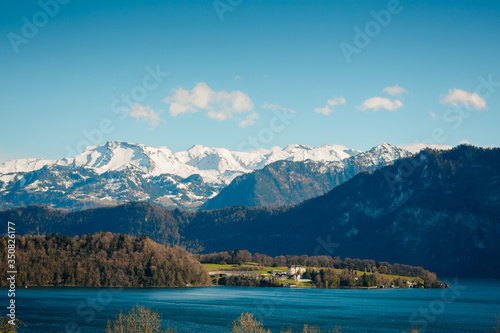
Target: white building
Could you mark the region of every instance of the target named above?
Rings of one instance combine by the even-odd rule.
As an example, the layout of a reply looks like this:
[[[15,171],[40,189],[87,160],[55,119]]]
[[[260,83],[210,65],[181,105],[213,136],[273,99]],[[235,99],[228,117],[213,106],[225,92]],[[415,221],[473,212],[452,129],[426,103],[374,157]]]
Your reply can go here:
[[[304,266],[298,265],[293,265],[287,269],[287,275],[291,275],[289,276],[296,275],[301,275],[305,273],[306,272],[306,268]]]

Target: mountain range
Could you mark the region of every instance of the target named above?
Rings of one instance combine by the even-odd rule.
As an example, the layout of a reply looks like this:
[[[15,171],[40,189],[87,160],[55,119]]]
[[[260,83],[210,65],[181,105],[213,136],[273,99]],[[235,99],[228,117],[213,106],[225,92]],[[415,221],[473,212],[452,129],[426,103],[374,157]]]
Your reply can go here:
[[[315,161],[311,160],[296,162],[284,160],[270,164],[259,170],[236,177],[228,186],[224,187],[218,195],[208,200],[201,208],[206,209],[216,209],[231,206],[247,206],[252,207],[271,206],[294,205],[308,199],[322,195],[353,177],[360,172],[372,172],[381,167],[392,164],[396,160],[412,156],[412,153],[400,148],[384,143],[373,148],[366,152],[362,152],[339,161]]]
[[[137,235],[145,234],[162,243],[181,245],[193,251],[213,252],[239,248],[271,255],[301,254],[364,258],[423,266],[443,276],[488,277],[500,278],[500,172],[500,148],[486,149],[462,145],[449,151],[425,150],[414,156],[399,159],[392,164],[370,172],[362,172],[323,195],[294,206],[270,207],[228,207],[223,209],[190,211],[180,209],[170,210],[148,203],[129,203],[121,206],[68,212],[39,206],[24,207],[0,212],[0,221],[15,221],[18,234],[57,233],[72,235],[105,231]]]
[[[196,209],[201,206],[205,209],[219,208],[234,205],[265,206],[271,205],[296,204],[304,200],[323,194],[362,171],[371,171],[391,163],[395,160],[412,155],[409,151],[384,143],[365,153],[339,145],[326,144],[319,147],[310,147],[302,145],[290,145],[285,148],[276,147],[246,152],[237,152],[222,148],[214,148],[196,145],[185,151],[174,153],[166,147],[153,147],[123,142],[108,142],[104,145],[88,147],[85,151],[73,158],[65,158],[57,160],[29,159],[16,160],[0,164],[0,210],[33,204],[38,204],[67,209],[78,209],[114,205],[132,201],[146,201],[168,208]]]
[[[183,233],[189,239],[199,237],[207,249],[223,249],[233,244],[256,251],[263,249],[270,253],[314,254],[337,255],[344,257],[367,258],[425,266],[443,276],[500,277],[500,180],[500,149],[483,149],[470,146],[460,146],[447,152],[424,151],[413,157],[398,160],[394,164],[377,170],[372,173],[361,173],[324,195],[278,212],[272,211],[266,216],[240,218],[236,206],[229,217],[218,219],[216,223],[190,223]],[[201,212],[208,215],[215,213]]]

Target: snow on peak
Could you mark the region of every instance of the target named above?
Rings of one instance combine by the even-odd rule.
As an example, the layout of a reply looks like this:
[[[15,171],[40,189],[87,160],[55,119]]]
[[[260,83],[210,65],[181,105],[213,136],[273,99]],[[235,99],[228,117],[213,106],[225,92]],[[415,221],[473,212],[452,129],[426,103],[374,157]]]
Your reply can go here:
[[[324,144],[318,147],[295,144],[291,144],[284,148],[275,146],[269,149],[263,148],[246,152],[231,151],[225,148],[208,147],[201,145],[195,145],[187,150],[174,153],[166,146],[154,147],[142,144],[114,141],[108,141],[103,145],[87,147],[84,151],[73,158],[66,158],[58,160],[28,159],[12,161],[0,164],[0,174],[36,171],[47,165],[55,165],[90,168],[99,174],[111,171],[124,170],[129,168],[141,170],[147,176],[155,176],[163,174],[174,174],[184,178],[197,174],[201,176],[206,183],[229,184],[236,176],[262,168],[269,164],[280,160],[328,162],[339,162],[362,152],[339,145]],[[384,143],[370,150],[370,158],[388,160],[403,157],[410,153],[400,148]]]
[[[409,157],[413,155],[412,153],[406,150],[388,143],[383,143],[374,147],[368,151],[360,154],[356,156],[371,160],[375,165],[384,164],[398,159],[403,158]]]
[[[310,150],[312,149],[310,146],[297,144],[289,144],[284,150],[284,151],[291,152],[301,150]]]
[[[382,143],[370,149],[369,152],[392,152],[401,150],[403,149],[388,143]]]
[[[21,172],[29,172],[41,169],[42,168],[47,165],[50,165],[54,163],[54,161],[45,159],[33,158],[29,158],[27,159],[22,159],[7,161],[9,162],[0,163],[0,174],[5,174]]]

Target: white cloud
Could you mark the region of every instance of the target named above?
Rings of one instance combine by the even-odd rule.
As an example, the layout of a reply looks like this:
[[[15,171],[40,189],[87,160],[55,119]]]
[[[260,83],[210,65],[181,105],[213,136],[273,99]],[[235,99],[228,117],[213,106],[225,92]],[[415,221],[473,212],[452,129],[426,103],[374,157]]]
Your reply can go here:
[[[434,112],[430,111],[429,110],[429,115],[434,119],[438,118],[438,117]]]
[[[274,103],[274,104],[272,103],[264,102],[262,106],[262,108],[267,109],[276,109],[281,111],[285,111],[294,114],[296,113],[296,111],[290,108],[281,106],[280,104]]]
[[[403,103],[399,100],[392,100],[388,98],[378,97],[373,97],[364,101],[358,108],[363,111],[368,110],[370,110],[377,111],[381,109],[385,109],[390,111],[394,111],[398,109],[403,106]]]
[[[450,89],[447,95],[441,97],[441,104],[449,104],[453,106],[456,106],[460,104],[466,106],[472,107],[478,110],[487,109],[486,101],[482,98],[476,93],[472,93],[459,89]]]
[[[238,125],[241,127],[246,127],[250,125],[254,124],[255,119],[259,118],[258,117],[258,114],[254,112],[250,114],[245,118],[245,119],[238,122]]]
[[[386,92],[392,96],[394,96],[407,92],[407,90],[397,85],[396,85],[392,87],[386,87],[382,90],[385,92]]]
[[[123,109],[122,112],[126,114],[130,117],[136,119],[137,122],[142,122],[149,123],[152,129],[158,125],[165,120],[160,118],[160,113],[165,110],[160,110],[156,113],[150,106],[144,106],[138,103],[136,103],[132,108],[128,109]]]
[[[236,80],[243,80],[243,77],[239,75],[238,75],[233,78]]]
[[[336,105],[345,105],[346,103],[346,99],[342,96],[339,97],[334,97],[334,98],[327,101],[328,106],[327,104],[325,107],[320,108],[316,108],[315,107],[314,112],[319,113],[326,115],[327,115],[333,112]]]
[[[206,111],[206,115],[211,118],[219,120],[225,120],[234,118],[239,115],[246,115],[245,119],[240,121],[239,125],[243,127],[253,124],[254,120],[258,118],[258,114],[253,109],[254,105],[249,96],[241,91],[236,91],[228,92],[223,90],[219,91],[213,91],[206,83],[200,82],[191,90],[187,90],[180,87],[173,91],[172,95],[167,97],[163,101],[170,105],[169,112],[174,117],[186,113],[195,113],[201,111]]]

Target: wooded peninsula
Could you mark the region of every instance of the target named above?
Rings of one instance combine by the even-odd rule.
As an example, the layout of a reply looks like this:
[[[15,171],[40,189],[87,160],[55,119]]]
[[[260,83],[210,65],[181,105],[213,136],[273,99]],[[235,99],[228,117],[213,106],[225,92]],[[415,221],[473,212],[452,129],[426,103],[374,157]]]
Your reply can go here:
[[[17,283],[19,287],[58,286],[103,287],[194,287],[215,285],[230,286],[275,287],[358,288],[443,288],[448,287],[438,280],[435,274],[420,267],[365,260],[324,256],[291,255],[274,257],[245,250],[230,250],[222,252],[206,254],[191,254],[179,247],[159,244],[145,236],[136,237],[128,235],[99,232],[99,233],[71,237],[53,234],[34,236],[17,236],[16,244]],[[3,257],[7,257],[8,241],[7,237],[0,237],[0,252]],[[6,287],[6,261],[0,263],[1,287]]]

